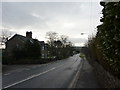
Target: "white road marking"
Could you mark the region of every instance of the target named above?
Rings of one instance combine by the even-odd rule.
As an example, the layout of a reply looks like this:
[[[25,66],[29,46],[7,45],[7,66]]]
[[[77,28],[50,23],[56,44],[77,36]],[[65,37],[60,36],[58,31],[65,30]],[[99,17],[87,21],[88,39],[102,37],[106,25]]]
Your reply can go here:
[[[3,75],[8,75],[12,73],[7,73]]]
[[[3,87],[3,89],[8,88],[21,83],[27,81],[31,79],[39,76],[53,70],[66,64],[62,64],[62,65],[57,66],[59,67],[54,67],[48,70],[41,73],[30,76],[27,78],[20,81],[7,86]]]

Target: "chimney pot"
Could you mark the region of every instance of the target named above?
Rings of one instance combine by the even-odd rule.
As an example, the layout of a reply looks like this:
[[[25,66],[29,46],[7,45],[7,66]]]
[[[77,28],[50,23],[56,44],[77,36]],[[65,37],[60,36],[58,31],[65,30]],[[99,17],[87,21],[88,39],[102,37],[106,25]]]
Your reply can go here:
[[[27,30],[26,35],[26,37],[31,38],[32,38],[32,31],[28,32]]]

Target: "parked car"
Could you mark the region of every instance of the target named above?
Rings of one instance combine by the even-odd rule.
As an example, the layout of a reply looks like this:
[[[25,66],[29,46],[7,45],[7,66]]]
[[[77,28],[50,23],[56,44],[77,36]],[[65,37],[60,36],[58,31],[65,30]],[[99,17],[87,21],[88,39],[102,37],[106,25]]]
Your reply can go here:
[[[52,60],[56,60],[56,56],[52,56],[51,58]]]

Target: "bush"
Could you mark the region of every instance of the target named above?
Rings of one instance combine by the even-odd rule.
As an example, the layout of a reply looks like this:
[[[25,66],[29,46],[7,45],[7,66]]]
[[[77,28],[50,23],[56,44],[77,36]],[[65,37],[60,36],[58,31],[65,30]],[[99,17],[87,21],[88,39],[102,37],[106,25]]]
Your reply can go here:
[[[84,59],[85,57],[86,56],[82,53],[80,53],[80,58]]]
[[[92,59],[93,59],[100,63],[106,70],[110,72],[114,75],[120,78],[120,22],[119,24],[120,20],[120,2],[109,2],[105,4],[104,3],[106,2],[101,2],[100,4],[104,7],[102,11],[103,15],[102,19],[101,17],[101,22],[102,22],[104,23],[98,26],[97,27],[97,35],[94,37],[89,39],[88,43],[88,47],[91,53]]]
[[[6,52],[2,52],[2,64],[12,64],[13,61],[14,63],[14,58],[9,56],[8,56]]]
[[[34,39],[34,42],[32,44],[29,39],[25,44],[25,46],[23,50],[24,50],[26,58],[27,57],[40,57],[41,55],[41,48],[38,40]]]

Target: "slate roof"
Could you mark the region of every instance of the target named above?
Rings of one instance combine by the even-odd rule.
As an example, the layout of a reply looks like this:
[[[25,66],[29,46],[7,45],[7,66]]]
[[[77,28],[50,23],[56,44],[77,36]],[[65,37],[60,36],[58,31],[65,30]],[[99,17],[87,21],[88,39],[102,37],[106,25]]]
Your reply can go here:
[[[34,42],[34,39],[33,38],[29,38],[18,34],[16,34],[6,42],[13,40],[12,39],[16,37],[25,42],[28,40],[31,40],[29,41]],[[44,41],[39,41],[40,46],[41,45],[44,45],[45,44]]]

